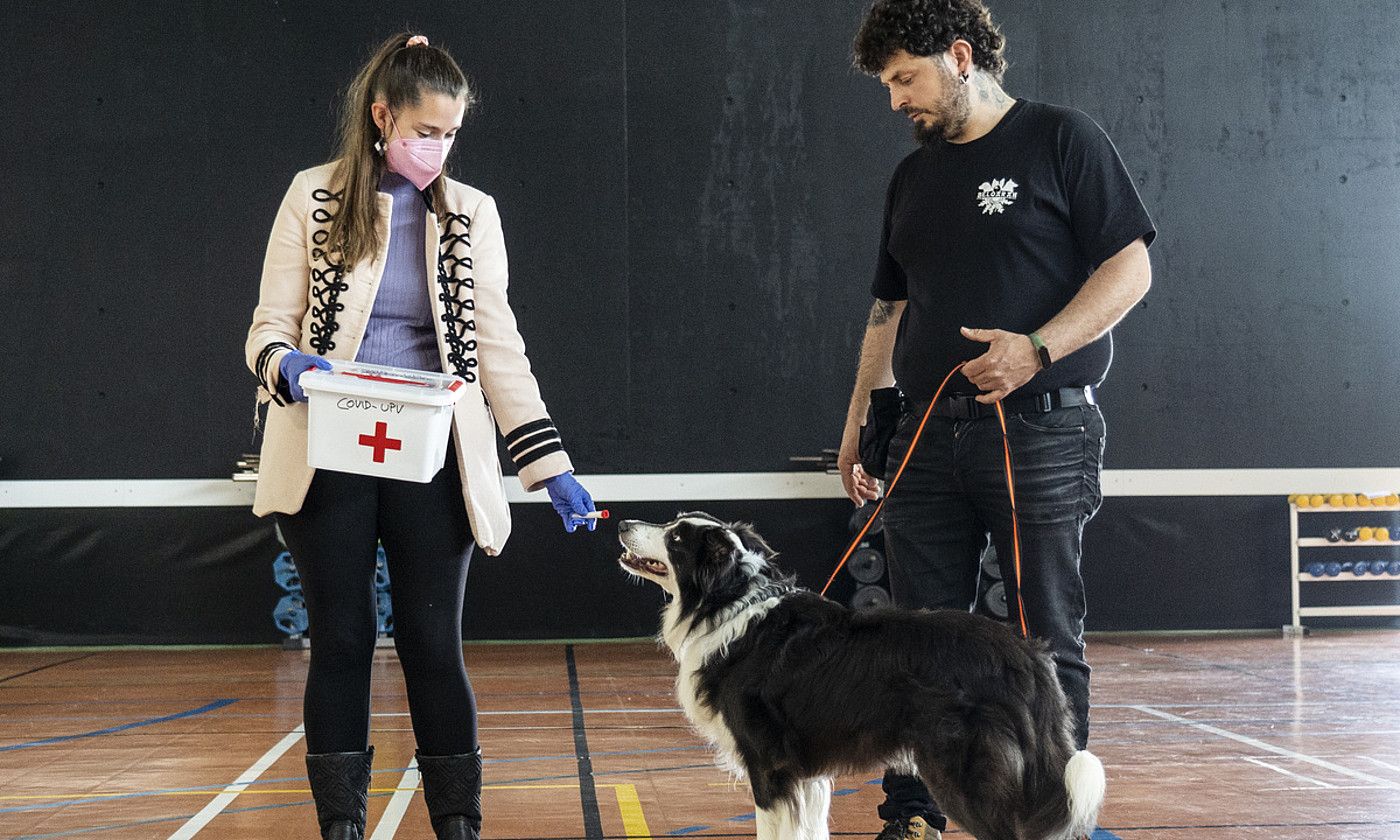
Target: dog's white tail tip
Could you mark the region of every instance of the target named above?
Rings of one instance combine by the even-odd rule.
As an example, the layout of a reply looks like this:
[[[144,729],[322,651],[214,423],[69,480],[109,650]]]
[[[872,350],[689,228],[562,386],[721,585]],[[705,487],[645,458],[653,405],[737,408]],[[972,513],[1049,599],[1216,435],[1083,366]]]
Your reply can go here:
[[[1103,766],[1098,758],[1086,750],[1074,752],[1066,766],[1064,777],[1070,808],[1070,822],[1066,837],[1087,837],[1094,831],[1098,815],[1104,799],[1106,790],[1106,778]]]

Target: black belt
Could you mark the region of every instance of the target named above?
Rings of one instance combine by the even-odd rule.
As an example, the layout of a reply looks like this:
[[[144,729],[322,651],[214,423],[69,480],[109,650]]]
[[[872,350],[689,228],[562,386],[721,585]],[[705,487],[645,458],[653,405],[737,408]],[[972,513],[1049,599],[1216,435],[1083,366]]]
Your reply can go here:
[[[1077,388],[1063,388],[1056,391],[1036,394],[1014,394],[1002,400],[1003,411],[1008,414],[1028,414],[1043,413],[1060,408],[1097,404],[1093,387],[1085,386]],[[996,415],[995,405],[976,402],[976,395],[956,394],[938,399],[931,412],[933,416],[965,420]],[[922,416],[928,406],[927,400],[906,405],[909,412]]]

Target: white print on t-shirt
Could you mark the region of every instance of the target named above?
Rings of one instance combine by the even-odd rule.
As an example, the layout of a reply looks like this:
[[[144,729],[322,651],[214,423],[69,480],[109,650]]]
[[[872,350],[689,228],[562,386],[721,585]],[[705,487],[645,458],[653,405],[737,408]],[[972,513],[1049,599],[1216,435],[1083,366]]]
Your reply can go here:
[[[984,214],[1003,213],[1006,207],[1013,203],[1018,197],[1017,184],[1008,178],[984,182],[979,186],[978,202]]]

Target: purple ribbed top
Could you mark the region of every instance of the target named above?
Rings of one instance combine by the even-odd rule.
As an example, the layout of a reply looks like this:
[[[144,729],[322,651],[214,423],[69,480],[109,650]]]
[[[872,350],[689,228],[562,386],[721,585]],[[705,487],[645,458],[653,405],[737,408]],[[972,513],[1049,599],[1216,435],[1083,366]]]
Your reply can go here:
[[[436,372],[442,372],[433,319],[425,252],[427,205],[422,195],[410,181],[395,172],[385,172],[378,189],[392,196],[393,201],[386,264],[356,361]]]

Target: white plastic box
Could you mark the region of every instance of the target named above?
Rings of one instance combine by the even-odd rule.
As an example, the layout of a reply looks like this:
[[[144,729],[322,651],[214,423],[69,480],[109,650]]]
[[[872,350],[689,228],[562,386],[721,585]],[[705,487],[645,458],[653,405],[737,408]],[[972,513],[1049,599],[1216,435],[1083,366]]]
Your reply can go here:
[[[299,384],[309,397],[308,464],[316,468],[425,483],[430,481],[444,464],[454,405],[464,392],[464,380],[453,375],[350,362],[334,362],[332,371],[310,370],[301,375]]]

